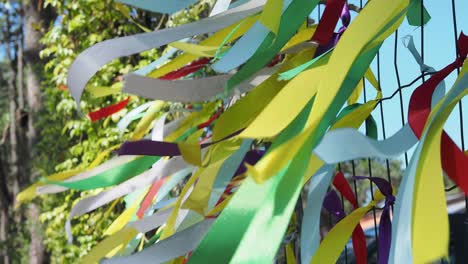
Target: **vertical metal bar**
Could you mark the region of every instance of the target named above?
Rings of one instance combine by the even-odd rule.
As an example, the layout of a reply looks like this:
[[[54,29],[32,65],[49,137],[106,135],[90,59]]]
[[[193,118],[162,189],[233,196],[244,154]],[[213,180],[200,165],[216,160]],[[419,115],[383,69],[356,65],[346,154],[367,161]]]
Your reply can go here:
[[[357,186],[356,179],[353,178],[354,192],[356,199],[356,203],[359,208],[359,201],[358,197]],[[352,172],[353,176],[356,176],[356,169],[355,165],[354,160],[351,161],[352,167]]]
[[[421,5],[420,7],[421,25],[420,29],[421,41],[421,57],[423,65],[424,63],[424,0],[421,0],[420,5]],[[425,76],[423,75],[422,80],[423,84],[425,81]],[[421,74],[423,74],[423,73],[421,68]]]
[[[381,124],[382,126],[383,138],[385,141],[386,137],[385,122],[384,118],[383,101],[381,101],[379,102],[380,108]],[[377,77],[379,88],[380,90],[381,88],[381,83],[380,64],[380,50],[377,54]],[[391,179],[391,173],[390,169],[389,160],[387,159],[385,159],[386,165],[387,175],[387,179],[391,185],[392,182]]]
[[[398,51],[398,28],[395,32],[394,51],[394,67],[397,81],[399,98],[400,108],[400,112],[402,124],[402,128],[405,124],[405,116],[403,102],[403,98],[401,88],[401,82],[399,74],[397,57]],[[405,159],[405,167],[409,166],[408,165],[408,155],[406,151],[404,155]]]
[[[319,23],[321,17],[321,13],[320,2],[317,6],[318,8],[317,9],[318,13],[317,18],[318,16],[317,23]]]
[[[458,56],[458,53],[459,49],[457,39],[458,41],[458,29],[457,24],[456,9],[455,0],[451,0],[452,6],[452,14],[453,24],[454,38],[456,50],[456,56]],[[460,126],[461,146],[463,152],[465,149],[464,135],[463,116],[463,111],[462,102],[461,99],[458,105],[459,107],[459,122]],[[468,196],[465,196],[465,222],[464,220],[465,228],[465,233],[468,234]],[[457,68],[457,69],[457,74],[461,73],[459,68]]]
[[[373,206],[372,211],[374,222],[374,233],[376,240],[376,244],[378,248],[378,231],[377,224],[376,211],[374,207]],[[368,160],[368,165],[369,177],[373,177],[372,172],[372,163],[370,158],[366,160]],[[363,79],[363,90],[364,102],[367,102],[366,87],[365,79]],[[373,186],[372,182],[370,182],[370,186],[371,198],[374,199],[374,193]],[[360,8],[363,8],[363,2],[364,1],[360,0]],[[377,252],[377,259],[378,257],[378,250]],[[367,133],[367,128],[366,131]]]
[[[348,251],[347,244],[345,244],[344,253],[345,259],[345,263],[347,264],[348,262]],[[340,197],[343,210],[345,209],[343,194],[341,193],[340,192]],[[338,163],[338,169],[341,173],[342,172],[341,163]]]

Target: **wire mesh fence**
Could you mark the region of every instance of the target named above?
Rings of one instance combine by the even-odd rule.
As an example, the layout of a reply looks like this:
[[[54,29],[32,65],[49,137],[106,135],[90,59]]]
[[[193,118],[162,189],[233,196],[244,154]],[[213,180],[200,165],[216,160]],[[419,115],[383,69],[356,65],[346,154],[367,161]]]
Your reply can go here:
[[[417,28],[412,28],[403,24],[392,36],[387,39],[372,63],[371,67],[376,76],[378,84],[384,95],[372,113],[377,122],[379,140],[387,139],[392,133],[405,126],[408,108],[409,98],[413,90],[428,79],[432,73],[423,67],[418,71],[417,65],[403,44],[403,40],[409,33],[414,39],[423,64],[437,64],[440,56],[445,56],[449,60],[453,60],[457,54],[457,40],[461,30],[459,24],[462,19],[467,19],[457,7],[463,0],[446,1],[444,10],[437,10],[433,18],[437,20],[431,23],[443,24],[437,27],[427,24]],[[374,198],[375,187],[368,181],[364,182],[356,180],[353,176],[381,177],[387,180],[397,189],[405,169],[408,165],[414,148],[398,158],[391,160],[383,160],[373,159],[357,160],[338,164],[336,170],[344,173],[350,184],[359,204],[365,203]],[[458,189],[456,185],[445,177],[447,200],[449,210],[451,235],[450,242],[450,260],[441,260],[442,264],[447,261],[451,263],[466,263],[468,256],[463,251],[463,245],[468,237],[468,199]],[[369,263],[377,263],[378,255],[378,226],[381,210],[373,208],[361,222],[366,237]],[[464,106],[461,100],[445,128],[461,149],[465,151],[464,124]],[[350,240],[344,249],[338,263],[356,263]],[[374,92],[367,80],[363,79],[363,93],[360,99],[363,104],[374,97]],[[323,236],[335,223],[331,213],[326,212],[322,219],[321,230]],[[351,11],[357,12],[365,6],[368,1],[347,1]],[[319,5],[318,10],[310,17],[319,22],[324,8]],[[459,67],[456,72],[446,79],[449,88],[460,71]],[[340,198],[344,209],[349,213],[352,209],[341,194]],[[421,0],[420,4],[430,8],[433,1]],[[451,36],[450,38],[440,38],[440,29]],[[437,70],[444,66],[442,64],[433,66]],[[439,48],[434,48],[434,40],[439,44]],[[359,129],[366,133],[366,126]],[[425,17],[421,8],[421,20]]]

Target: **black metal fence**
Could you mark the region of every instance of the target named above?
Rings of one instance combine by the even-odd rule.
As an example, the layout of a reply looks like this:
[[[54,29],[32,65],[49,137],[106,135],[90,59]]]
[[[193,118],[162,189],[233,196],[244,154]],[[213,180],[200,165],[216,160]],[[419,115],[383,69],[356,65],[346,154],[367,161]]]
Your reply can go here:
[[[379,103],[373,114],[378,123],[379,139],[385,139],[395,131],[404,126],[406,122],[408,102],[412,91],[423,82],[425,82],[427,74],[423,72],[413,72],[409,79],[402,77],[402,69],[406,71],[406,64],[416,64],[409,54],[404,54],[406,49],[402,44],[403,35],[401,28],[386,40],[371,66],[383,91],[384,96],[392,95],[391,100],[384,100]],[[459,27],[460,19],[468,20],[462,9],[457,9],[457,4],[463,4],[465,0],[440,1],[446,5],[446,10],[438,10],[432,15],[430,7],[431,2],[440,2],[433,0],[421,0],[421,5],[426,5],[433,18],[443,19],[446,23],[443,26],[446,35],[449,30],[454,33],[450,39],[444,39],[445,43],[435,55],[432,49],[428,53],[427,43],[439,35],[427,31],[427,24],[417,28],[412,27],[410,33],[414,38],[424,64],[432,56],[439,56],[441,52],[448,59],[453,60],[457,53],[457,40],[461,30]],[[399,180],[411,157],[411,151],[396,160],[378,160],[368,159],[364,161],[352,161],[348,164],[338,164],[337,170],[342,171],[347,175],[355,195],[361,203],[365,197],[362,192],[367,191],[373,199],[374,187],[368,183],[367,188],[359,188],[357,182],[350,177],[364,172],[365,176],[385,178],[397,188]],[[452,182],[446,180],[446,190],[448,197],[448,203],[456,204],[455,209],[451,210],[450,219],[451,242],[450,249],[450,263],[468,263],[468,253],[464,252],[468,243],[468,197],[464,197]],[[367,243],[369,264],[377,261],[378,213],[374,208],[367,217],[370,226],[363,226],[366,235],[370,238]],[[452,114],[451,123],[452,137],[462,150],[465,150],[463,115],[464,107],[461,101],[456,109]],[[345,248],[338,263],[355,263],[353,252],[349,244]],[[361,102],[366,102],[373,95],[368,82],[364,80],[364,87]],[[348,1],[348,4],[357,6],[364,7],[367,1]],[[312,18],[319,22],[323,8],[319,8]],[[447,81],[454,80],[456,76],[450,76]],[[330,215],[328,225],[332,225],[332,219]],[[401,170],[394,165],[401,164]],[[421,19],[424,17],[422,13],[423,9],[421,7]],[[458,68],[456,74],[461,73]],[[440,260],[445,263],[448,260]],[[458,134],[456,138],[453,134]],[[343,205],[345,203],[341,197]]]

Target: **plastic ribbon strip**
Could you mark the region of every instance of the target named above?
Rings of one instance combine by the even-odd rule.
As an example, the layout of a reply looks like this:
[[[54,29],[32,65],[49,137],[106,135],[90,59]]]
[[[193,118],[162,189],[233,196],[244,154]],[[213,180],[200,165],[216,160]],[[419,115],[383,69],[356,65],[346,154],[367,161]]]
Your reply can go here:
[[[404,200],[408,203],[397,203],[394,212],[394,219],[392,237],[392,243],[389,260],[390,263],[395,263],[401,260],[413,261],[413,256],[411,243],[411,227],[413,220],[412,206],[415,200],[413,196],[415,185],[415,176],[425,140],[424,133],[417,148],[416,149],[406,170],[405,175],[399,189],[396,199],[399,200]],[[431,251],[432,257],[439,256],[444,255],[446,250],[445,244],[447,240],[445,236],[448,232],[444,223],[438,222],[437,226],[440,227],[437,235],[443,236],[437,242],[441,247],[439,249]],[[467,87],[465,82],[467,78],[462,73],[457,81],[455,86],[451,89],[446,97],[450,94],[458,93],[464,89],[463,86]],[[442,209],[438,209],[440,216],[437,220],[441,222],[440,217],[443,219],[446,210]],[[430,200],[435,202],[433,195],[442,193],[438,190],[431,194]],[[445,201],[441,204],[437,201],[439,208],[445,208]],[[426,244],[429,241],[436,244],[436,240],[425,240]],[[429,245],[430,249],[434,249],[434,245]],[[424,259],[429,259],[431,256],[427,255]],[[427,223],[427,219],[421,222]],[[438,155],[438,150],[434,154]],[[424,126],[428,127],[428,123]],[[437,208],[433,205],[433,209]],[[445,197],[440,199],[445,200]],[[442,189],[443,194],[443,186]]]
[[[224,83],[233,75],[220,75],[198,79],[169,81],[146,78],[135,74],[130,74],[125,77],[127,82],[132,83],[132,86],[126,86],[123,91],[129,93],[152,99],[157,99],[167,101],[190,103],[197,102],[203,102],[223,93],[224,91]],[[256,75],[240,84],[236,88],[242,93],[249,91],[271,76],[271,74],[277,70],[277,67],[263,69]]]
[[[420,138],[430,112],[431,95],[438,84],[455,69],[463,64],[468,52],[468,37],[462,33],[458,41],[459,52],[457,60],[435,74],[426,82],[415,90],[411,97],[409,106],[408,121],[415,134]],[[447,134],[448,133],[442,132],[442,166],[449,177],[466,193],[468,193],[468,179],[462,175],[464,175],[464,171],[468,170],[468,159]]]
[[[124,100],[115,104],[107,106],[108,107],[101,108],[95,111],[88,113],[88,115],[90,118],[92,122],[94,122],[109,116],[125,108],[129,102],[130,98],[129,97]]]
[[[356,259],[356,263],[367,263],[367,256],[366,239],[362,228],[359,223],[353,231],[352,236],[353,249],[355,254]],[[354,195],[349,184],[345,178],[342,172],[338,172],[335,176],[334,181],[333,179],[333,184],[338,191],[352,204],[354,209],[358,208],[356,197]],[[388,243],[388,250],[390,246]]]
[[[69,71],[68,87],[77,105],[90,78],[103,66],[114,59],[165,45],[170,47],[160,59],[125,77],[122,91],[152,99],[195,104],[177,108],[169,107],[171,112],[196,111],[165,125],[167,114],[163,112],[169,104],[161,101],[150,102],[133,109],[116,125],[123,135],[131,122],[140,118],[128,141],[105,151],[87,168],[55,174],[28,188],[17,197],[17,201],[27,201],[40,194],[61,192],[70,189],[83,190],[106,189],[83,199],[73,206],[66,223],[66,235],[71,238],[71,219],[124,197],[126,208],[104,233],[109,236],[96,246],[82,261],[88,263],[102,261],[108,263],[140,262],[145,263],[205,263],[209,261],[223,263],[271,263],[285,235],[291,235],[297,219],[293,212],[303,187],[311,179],[301,227],[301,263],[335,263],[351,234],[357,263],[366,263],[367,248],[359,220],[381,200],[385,199],[379,226],[378,263],[425,263],[447,255],[448,228],[442,170],[467,194],[468,183],[463,174],[467,166],[466,155],[443,130],[444,123],[456,103],[466,94],[468,65],[462,65],[468,52],[468,37],[462,34],[458,41],[458,58],[413,91],[409,104],[408,123],[386,140],[377,140],[377,125],[371,114],[383,96],[379,84],[369,67],[384,40],[395,31],[406,16],[411,25],[425,24],[431,18],[419,0],[371,0],[352,21],[346,1],[328,0],[320,23],[308,28],[305,19],[320,1],[290,0],[263,0],[239,1],[232,5],[229,0],[218,0],[208,18],[178,27],[153,32],[138,24],[146,33],[105,41],[87,49],[76,58]],[[371,203],[359,208],[355,197],[343,174],[339,172],[332,182],[334,163],[361,158],[392,158],[398,156],[419,142],[395,198],[390,184],[381,178],[355,177],[372,181],[379,189]],[[170,2],[121,1],[152,12],[175,13],[197,2],[176,0]],[[340,220],[320,244],[319,230],[322,204]],[[89,113],[92,122],[111,115],[128,105],[128,99]],[[363,88],[365,77],[377,90],[376,98],[364,104],[356,104]],[[354,211],[347,217],[335,192],[326,193],[331,183],[353,205]],[[445,87],[443,81],[454,69],[463,66],[462,71],[453,88],[444,97]],[[88,87],[94,97],[119,92],[122,82],[108,87]],[[435,71],[423,63],[411,38],[406,45],[423,71]],[[190,74],[209,67],[223,74],[195,79]],[[284,242],[287,264],[297,261],[290,240]],[[168,197],[170,190],[190,174],[178,197]],[[130,8],[118,4],[118,9],[134,24]],[[197,43],[187,42],[191,36],[213,33]],[[115,149],[120,156],[98,165]],[[155,229],[155,235],[147,242],[144,234]],[[390,217],[390,208],[396,199],[393,224]],[[357,130],[363,123],[366,127],[366,136]],[[168,62],[177,49],[183,52]],[[339,19],[343,25],[334,32]],[[428,232],[435,227],[438,232]]]
[[[344,7],[346,5],[346,1],[342,0],[328,0],[324,11],[318,27],[312,39],[312,40],[317,42],[322,45],[328,44],[332,38],[333,32]]]
[[[154,102],[148,102],[133,109],[129,112],[122,118],[120,120],[117,124],[117,128],[118,128],[121,134],[123,134],[126,129],[131,122],[139,115],[150,107],[153,103]]]
[[[193,226],[179,232],[174,235],[155,244],[149,247],[145,250],[130,256],[118,257],[102,261],[102,263],[116,264],[121,263],[125,263],[137,261],[139,263],[163,263],[185,254],[197,247],[197,246],[213,224],[214,220],[212,219],[207,219]]]
[[[391,235],[392,229],[390,217],[390,210],[395,201],[395,197],[393,195],[393,188],[387,180],[379,178],[371,177],[353,176],[353,178],[360,180],[367,179],[376,184],[381,193],[385,196],[385,202],[380,218],[379,226],[378,249],[378,263],[381,264],[388,263],[388,260],[391,242]]]
[[[91,77],[103,66],[114,59],[134,54],[154,48],[188,37],[199,34],[213,32],[233,24],[248,16],[260,11],[264,4],[264,0],[253,0],[241,6],[231,9],[216,16],[211,17],[175,28],[167,29],[108,40],[97,44],[80,53],[71,66],[68,74],[67,83],[71,94],[78,105],[80,99],[85,86]]]
[[[375,197],[373,201],[367,205],[359,208],[355,210],[349,215],[345,217],[335,225],[325,237],[321,244],[316,253],[313,257],[311,263],[331,263],[336,262],[340,254],[342,249],[345,245],[354,229],[358,225],[360,220],[371,208],[375,206],[376,202],[384,198],[381,193],[377,193],[373,195]]]
[[[275,35],[279,28],[276,17],[278,17],[277,13],[282,11],[284,16],[285,11],[293,1],[291,0],[267,0],[266,8],[260,17],[260,21],[254,24],[250,30],[235,43],[225,55],[217,62],[212,65],[212,67],[216,72],[226,73],[241,65],[251,58],[255,52],[259,49],[269,33],[269,31],[275,32]],[[270,25],[273,21],[274,25]],[[283,12],[281,9],[282,6]],[[271,21],[271,19],[275,20]]]
[[[283,221],[289,221],[290,211],[294,206],[294,203],[289,203],[286,201],[295,201],[295,197],[299,194],[298,189],[299,191],[301,185],[300,182],[301,178],[296,175],[301,175],[303,173],[296,171],[297,172],[285,173],[284,169],[279,175],[295,175],[294,180],[291,176],[290,181],[284,180],[282,184],[278,184],[283,177],[277,176],[278,177],[273,177],[271,181],[267,181],[261,185],[261,188],[262,189],[256,190],[254,189],[259,187],[254,187],[255,184],[251,183],[251,181],[246,181],[241,187],[238,191],[236,195],[231,201],[221,215],[219,216],[218,220],[208,234],[205,240],[209,241],[208,239],[212,236],[214,237],[210,239],[214,239],[218,225],[231,226],[231,229],[237,229],[236,231],[232,230],[233,231],[229,233],[229,237],[231,237],[231,242],[223,242],[223,244],[231,243],[229,247],[229,253],[227,250],[228,248],[221,245],[220,241],[215,242],[218,244],[212,243],[207,244],[209,245],[204,245],[204,241],[200,246],[194,253],[190,259],[189,258],[189,263],[192,262],[196,263],[201,260],[206,259],[207,255],[203,258],[203,254],[196,254],[201,249],[205,247],[204,254],[208,254],[207,249],[209,248],[211,249],[210,253],[215,252],[223,252],[223,255],[215,255],[217,256],[210,255],[224,263],[230,256],[231,248],[235,248],[237,244],[233,243],[233,242],[239,239],[240,234],[245,233],[242,229],[247,228],[238,224],[242,221],[245,223],[247,216],[246,212],[252,212],[253,216],[254,215],[260,216],[254,220],[257,224],[251,224],[256,228],[248,229],[244,236],[243,241],[246,241],[241,246],[241,247],[236,250],[236,256],[242,258],[242,252],[241,248],[247,251],[247,248],[252,248],[254,242],[257,248],[259,244],[262,245],[262,250],[259,250],[259,254],[260,252],[264,253],[254,257],[250,251],[250,258],[254,259],[261,258],[267,258],[264,260],[269,261],[267,256],[271,256],[271,250],[275,249],[277,245],[277,238],[280,238],[284,230],[279,227],[281,222],[275,221],[279,226],[271,225],[274,223],[268,223],[269,219],[277,219]],[[275,188],[278,186],[278,194],[281,194],[281,197],[284,197],[284,202],[277,205],[275,210],[271,211],[271,207],[266,206],[260,209],[252,206],[259,206],[255,204],[251,205],[252,209],[246,209],[242,210],[243,220],[239,219],[232,215],[228,218],[224,218],[225,217],[236,212],[236,208],[240,208],[246,204],[244,203],[241,207],[239,202],[242,201],[240,197],[242,197],[241,193],[248,196],[247,192],[258,194],[267,190],[267,193],[277,193],[271,189],[272,187]],[[387,14],[392,15],[392,8],[386,7],[383,2],[373,1],[367,5],[368,10],[372,10],[370,7],[374,4],[374,8],[381,8],[386,10]],[[301,142],[298,146],[301,152],[309,153],[310,153],[310,149],[306,152],[305,151],[313,142],[311,137],[307,137],[305,142]],[[349,30],[354,31],[350,29],[357,23],[359,26],[358,19],[363,17],[364,11],[350,27],[343,36],[344,39]],[[278,168],[286,163],[286,162],[279,159],[274,160],[279,163],[274,165],[279,167]],[[301,170],[301,166],[293,166],[291,163],[290,168],[294,168],[294,170]],[[260,164],[270,155],[272,154],[271,149],[269,154],[268,152],[265,157],[259,163]],[[287,206],[288,210],[279,209],[278,206]],[[229,219],[231,221],[235,221],[237,224],[230,224],[226,221]],[[281,144],[283,145],[278,146],[275,150],[281,149],[285,144]],[[288,151],[292,150],[291,149],[291,144],[286,144],[288,147]],[[282,217],[278,217],[278,212],[284,213]],[[268,225],[271,229],[266,230],[262,230]],[[391,6],[393,7],[402,8],[397,4]],[[338,43],[337,48],[342,43],[343,39]],[[296,162],[302,162],[303,159],[297,159]],[[262,196],[257,196],[257,200],[263,199],[265,198],[259,198]],[[328,80],[336,80],[336,78],[325,79]],[[399,12],[393,11],[396,16]],[[276,212],[274,217],[270,214]],[[369,23],[365,22],[368,29]],[[367,67],[363,69],[362,74],[363,74]],[[284,159],[286,155],[285,156],[283,152],[282,158]],[[293,182],[298,180],[299,178],[299,183]],[[220,220],[222,216],[224,221],[220,221]],[[258,168],[258,164],[254,167],[257,169]],[[273,234],[276,239],[272,239]],[[261,238],[262,242],[259,242],[259,238]],[[288,155],[293,154],[290,151]],[[255,235],[253,234],[253,230],[255,230]],[[349,53],[348,49],[345,53]],[[264,211],[269,209],[271,213],[268,211]],[[270,231],[272,230],[277,230],[274,232]],[[381,16],[382,19],[386,16]],[[329,85],[325,87],[330,88]],[[306,156],[308,161],[310,159]],[[237,228],[243,228],[240,230]],[[251,232],[247,232],[250,230],[252,230]],[[287,182],[290,184],[285,184]],[[251,239],[246,239],[249,237]],[[355,42],[355,39],[352,40]],[[255,239],[252,237],[255,236]],[[335,52],[337,51],[335,48]],[[235,204],[239,203],[239,205]],[[268,164],[271,165],[272,163]],[[341,61],[341,55],[340,58]]]
[[[66,226],[70,226],[70,221],[73,217],[82,215],[108,203],[118,198],[130,193],[155,181],[165,176],[170,175],[188,166],[181,157],[175,157],[169,160],[160,159],[154,164],[152,168],[137,176],[107,191],[102,192],[94,196],[87,197],[74,205],[68,217]],[[70,236],[72,234],[67,231]]]
[[[119,2],[139,8],[149,11],[153,12],[162,13],[167,13],[171,14],[175,12],[179,11],[197,2],[197,0],[175,0],[168,2],[161,0],[151,1],[153,0],[117,0]]]

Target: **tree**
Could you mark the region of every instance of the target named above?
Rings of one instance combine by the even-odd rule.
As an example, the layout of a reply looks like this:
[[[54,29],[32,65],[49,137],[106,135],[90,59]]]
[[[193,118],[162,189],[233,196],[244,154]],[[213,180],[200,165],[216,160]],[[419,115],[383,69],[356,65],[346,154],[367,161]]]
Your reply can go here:
[[[45,76],[41,89],[44,100],[43,108],[40,112],[38,123],[39,131],[37,146],[36,166],[41,172],[41,176],[81,166],[86,167],[104,149],[123,141],[128,135],[121,137],[114,125],[125,112],[124,110],[113,117],[93,123],[77,114],[75,103],[66,90],[66,81],[67,71],[75,56],[88,47],[103,40],[143,32],[137,23],[151,29],[163,28],[197,20],[199,16],[206,16],[207,3],[202,3],[192,9],[171,16],[145,12],[131,8],[118,9],[114,7],[114,2],[109,0],[85,0],[69,1],[49,0],[44,2],[45,6],[54,8],[58,18],[45,34],[41,41],[45,48],[40,52],[41,58],[49,60],[45,65]],[[74,262],[90,250],[102,236],[103,231],[107,228],[123,208],[120,200],[113,206],[96,210],[92,213],[73,220],[73,233],[76,244],[68,244],[63,230],[66,217],[74,203],[91,192],[80,193],[71,191],[57,195],[40,197],[41,211],[40,219],[44,226],[44,241],[52,263]],[[134,56],[113,61],[106,66],[90,82],[87,89],[99,86],[110,86],[120,81],[123,74],[146,65],[160,56],[166,47],[160,47]],[[90,93],[85,93],[80,106],[84,113],[94,110],[98,106],[108,105],[122,100],[128,96],[120,93],[95,99]],[[131,96],[130,109],[145,101]],[[132,20],[127,17],[130,13]]]

